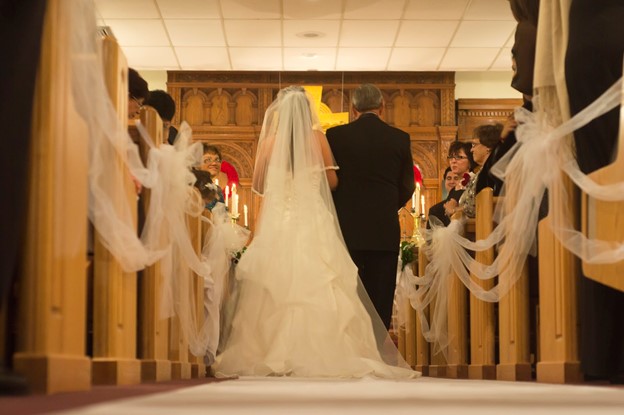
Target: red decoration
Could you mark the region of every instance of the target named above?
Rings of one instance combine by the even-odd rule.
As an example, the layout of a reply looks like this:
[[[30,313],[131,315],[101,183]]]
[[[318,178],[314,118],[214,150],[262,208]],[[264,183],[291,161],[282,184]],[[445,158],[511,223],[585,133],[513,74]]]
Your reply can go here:
[[[235,185],[239,186],[239,177],[236,170],[233,165],[229,163],[226,161],[222,161],[221,166],[221,172],[225,173],[227,177],[228,181],[225,185],[232,187],[232,184],[237,184]]]
[[[422,174],[419,167],[415,164],[413,165],[414,177],[414,181],[422,186],[423,186],[423,179]]]
[[[467,172],[463,174],[463,178],[461,182],[461,185],[465,187],[470,181],[471,179],[471,175]]]

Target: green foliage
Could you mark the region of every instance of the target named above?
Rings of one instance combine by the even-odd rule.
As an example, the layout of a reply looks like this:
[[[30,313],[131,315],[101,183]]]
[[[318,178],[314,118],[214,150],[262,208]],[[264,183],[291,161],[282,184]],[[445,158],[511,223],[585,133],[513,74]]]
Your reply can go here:
[[[240,250],[232,254],[232,264],[235,265],[237,264],[245,251],[246,251],[247,247],[245,246]]]
[[[415,249],[416,245],[412,242],[408,241],[402,241],[400,245],[400,256],[402,264],[402,270],[409,264],[416,260],[416,253]]]

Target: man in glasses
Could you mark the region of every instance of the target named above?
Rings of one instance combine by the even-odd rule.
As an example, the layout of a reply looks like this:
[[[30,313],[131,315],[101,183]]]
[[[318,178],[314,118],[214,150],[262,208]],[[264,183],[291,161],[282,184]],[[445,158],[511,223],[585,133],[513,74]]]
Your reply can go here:
[[[147,82],[141,77],[137,71],[132,68],[128,68],[128,89],[129,93],[128,102],[128,119],[135,119],[139,114],[140,109],[149,97],[149,91]]]

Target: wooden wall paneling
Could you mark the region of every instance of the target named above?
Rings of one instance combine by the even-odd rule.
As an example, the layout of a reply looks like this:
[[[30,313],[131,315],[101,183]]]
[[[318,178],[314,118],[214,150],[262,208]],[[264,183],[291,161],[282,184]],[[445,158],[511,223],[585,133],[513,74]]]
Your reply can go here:
[[[473,138],[473,131],[478,125],[498,123],[504,124],[508,117],[511,116],[516,108],[522,106],[522,99],[459,99],[457,102],[457,124],[459,128],[458,133],[459,140],[468,141]]]
[[[71,90],[72,84],[71,52],[66,47],[71,28],[65,2],[50,0],[47,4],[42,37],[41,54],[33,104],[33,122],[28,191],[29,195],[25,242],[19,284],[19,301],[16,352],[13,356],[14,370],[26,378],[32,391],[40,393],[86,390],[91,387],[91,361],[85,354],[86,320],[87,210],[88,130],[84,120],[77,114]]]

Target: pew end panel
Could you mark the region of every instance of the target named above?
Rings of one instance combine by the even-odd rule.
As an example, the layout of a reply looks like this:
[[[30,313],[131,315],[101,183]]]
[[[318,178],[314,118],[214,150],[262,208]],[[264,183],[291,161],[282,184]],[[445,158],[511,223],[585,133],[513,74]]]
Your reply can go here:
[[[72,85],[71,55],[66,38],[70,35],[69,17],[63,1],[49,0],[45,14],[40,58],[33,105],[32,138],[28,191],[29,197],[24,252],[19,281],[18,330],[13,364],[15,371],[26,378],[32,391],[36,393],[52,393],[91,389],[91,362],[85,351],[86,325],[87,206],[88,128],[83,119],[78,115],[71,91]]]

